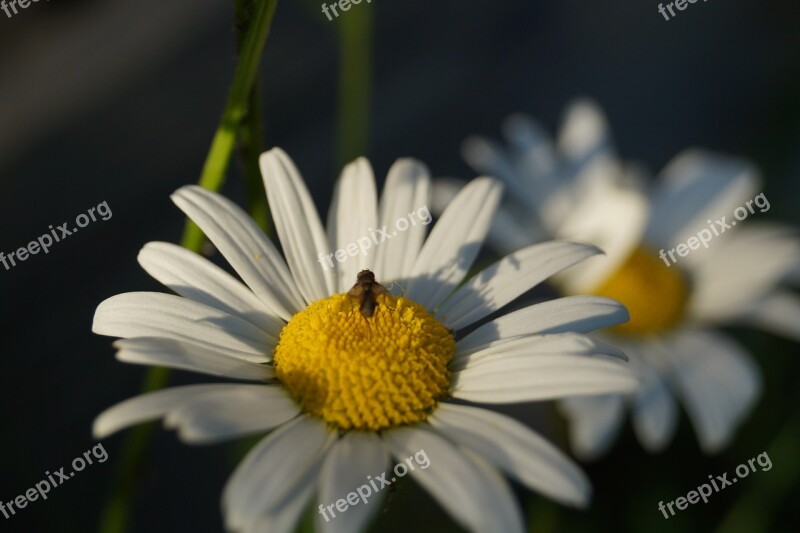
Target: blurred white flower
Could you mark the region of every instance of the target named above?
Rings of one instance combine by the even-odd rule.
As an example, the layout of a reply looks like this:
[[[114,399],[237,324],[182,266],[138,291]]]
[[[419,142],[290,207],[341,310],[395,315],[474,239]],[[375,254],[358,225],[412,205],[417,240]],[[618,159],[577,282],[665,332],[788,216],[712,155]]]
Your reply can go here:
[[[631,407],[634,429],[642,445],[655,452],[669,444],[677,422],[676,394],[687,409],[703,450],[710,453],[725,446],[760,394],[759,371],[743,348],[715,329],[721,325],[743,322],[800,341],[800,298],[781,287],[790,278],[796,280],[800,263],[800,240],[792,229],[758,220],[758,211],[745,221],[669,266],[658,257],[660,249],[671,250],[724,216],[731,220],[733,211],[760,192],[757,172],[745,161],[694,150],[680,154],[663,170],[651,189],[641,169],[621,162],[613,151],[607,122],[598,106],[588,101],[576,101],[569,109],[556,142],[551,141],[538,124],[522,116],[511,116],[504,124],[505,145],[482,138],[469,138],[463,145],[464,157],[475,170],[500,178],[507,185],[505,197],[486,242],[502,255],[543,239],[566,239],[591,243],[604,250],[606,255],[575,267],[555,278],[564,294],[589,293],[611,297],[626,305],[631,315],[630,322],[601,333],[602,337],[625,350],[644,384],[635,394],[569,399],[560,404],[569,419],[573,450],[585,459],[604,453],[613,442],[623,420],[626,406]],[[439,212],[463,185],[460,181],[444,179],[435,182],[433,212]]]
[[[275,148],[260,158],[268,198],[286,260],[246,214],[224,197],[193,186],[177,190],[172,199],[208,236],[245,284],[196,254],[168,243],[149,243],[138,257],[146,271],[178,294],[132,293],[114,296],[97,307],[93,328],[96,333],[124,338],[116,342],[118,360],[158,365],[258,383],[194,385],[167,389],[127,400],[100,414],[93,426],[99,439],[129,426],[159,417],[187,443],[207,443],[272,430],[241,462],[222,495],[226,527],[239,531],[291,531],[313,498],[322,504],[338,500],[389,466],[392,455],[400,462],[424,448],[431,467],[409,472],[462,526],[472,531],[523,531],[523,518],[501,470],[533,489],[563,504],[585,506],[591,490],[583,473],[568,457],[524,425],[490,410],[450,402],[454,399],[492,405],[633,390],[638,384],[617,350],[581,333],[626,321],[628,314],[620,304],[603,297],[574,295],[501,315],[456,340],[459,331],[476,324],[550,276],[597,253],[595,246],[552,241],[519,250],[462,283],[482,244],[501,195],[500,183],[487,178],[476,179],[456,196],[426,239],[424,225],[413,226],[376,248],[340,264],[339,273],[322,267],[317,257],[429,203],[430,180],[426,168],[412,160],[399,160],[390,171],[379,203],[371,165],[362,158],[346,167],[335,191],[326,234],[300,174],[285,153]],[[362,313],[359,299],[347,294],[360,269],[372,269],[392,292],[376,296],[375,314]],[[363,529],[381,502],[371,500],[327,521],[316,517],[321,531],[357,531]]]

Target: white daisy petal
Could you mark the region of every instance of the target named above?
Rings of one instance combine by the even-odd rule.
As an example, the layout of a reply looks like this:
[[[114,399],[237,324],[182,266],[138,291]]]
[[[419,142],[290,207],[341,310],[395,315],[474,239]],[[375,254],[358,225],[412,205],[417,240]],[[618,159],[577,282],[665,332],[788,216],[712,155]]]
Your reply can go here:
[[[299,522],[313,495],[316,487],[318,472],[321,467],[324,455],[314,459],[312,464],[301,478],[296,480],[283,499],[283,504],[259,515],[256,521],[251,523],[247,527],[242,529],[243,533],[262,533],[266,531],[273,533],[293,533],[297,531]]]
[[[463,141],[461,148],[461,153],[466,162],[478,173],[493,176],[500,180],[514,191],[515,196],[525,197],[525,191],[515,175],[514,168],[503,146],[487,138],[479,136],[472,136]]]
[[[483,325],[461,339],[458,343],[458,352],[462,354],[476,351],[493,342],[518,336],[535,334],[539,335],[570,332],[587,333],[593,330],[612,326],[629,320],[628,310],[617,301],[597,296],[570,296],[536,304],[505,315]]]
[[[341,263],[333,257],[323,265],[333,264],[338,275],[337,292],[345,292],[354,284],[358,272],[364,269],[372,270],[375,259],[375,253],[372,249],[373,243],[368,232],[376,229],[378,217],[377,212],[377,196],[373,171],[369,162],[362,157],[347,165],[336,185],[331,206],[328,213],[328,239],[331,245],[333,254],[340,248],[348,253],[347,259]],[[349,252],[357,248],[355,257]]]
[[[569,420],[569,429],[570,445],[575,455],[583,460],[594,460],[608,451],[615,440],[624,421],[625,405],[624,396],[617,394],[595,396],[566,398],[558,403],[560,410]]]
[[[639,386],[636,376],[622,363],[611,358],[589,357],[584,355],[544,354],[526,355],[498,356],[484,359],[466,369],[453,374],[452,396],[456,398],[479,403],[507,403],[546,400],[570,396],[593,395],[617,392],[631,392]]]
[[[553,445],[522,424],[508,417],[480,408],[449,404],[440,404],[429,420],[432,426],[451,440],[485,458],[530,488],[567,505],[585,506],[588,502],[591,490],[589,481],[577,465]]]
[[[553,227],[554,236],[562,240],[590,243],[598,247],[605,255],[601,260],[587,261],[560,274],[555,280],[565,292],[572,294],[591,292],[622,266],[641,242],[648,221],[649,207],[645,193],[634,188],[621,186],[614,181],[623,171],[618,164],[600,160],[593,163],[583,173],[580,180],[588,182],[579,200],[567,201],[552,204],[554,210],[558,209],[559,224]]]
[[[451,370],[457,371],[473,367],[486,362],[499,360],[505,358],[545,355],[558,355],[609,356],[627,362],[627,355],[616,347],[598,339],[571,332],[542,335],[528,335],[509,338],[502,338],[479,347],[467,349],[463,349],[458,345],[455,357],[450,364]]]
[[[290,420],[299,414],[299,407],[289,396],[285,390],[276,386],[252,385],[238,385],[226,389],[208,392],[170,410],[164,418],[164,427],[177,430],[182,441],[193,444],[208,444],[269,430]]]
[[[609,127],[605,116],[601,108],[593,101],[586,99],[581,99],[572,102],[567,110],[561,126],[557,144],[559,153],[566,159],[571,167],[572,172],[577,172],[581,168],[587,165],[590,160],[599,156],[612,156],[612,150]]]
[[[471,461],[476,472],[481,478],[482,485],[495,496],[495,500],[486,503],[492,505],[491,514],[484,522],[490,524],[496,523],[496,529],[488,529],[492,531],[500,531],[512,533],[517,532],[524,533],[525,527],[523,514],[511,487],[500,471],[483,457],[469,450],[462,448],[461,451],[467,459]],[[475,533],[485,531],[481,526],[476,526]],[[481,498],[481,501],[487,502]]]
[[[506,257],[475,275],[448,298],[436,314],[449,328],[457,330],[469,325],[494,312],[554,274],[587,258],[602,252],[594,246],[568,242],[547,242],[530,246]]]
[[[261,155],[260,164],[269,203],[279,238],[290,269],[300,291],[307,303],[324,298],[336,292],[336,279],[333,271],[323,268],[319,255],[328,253],[330,246],[319,217],[307,188],[294,164],[285,152],[277,147]]]
[[[417,467],[408,473],[435,498],[455,521],[470,531],[479,532],[523,532],[524,528],[516,501],[507,484],[495,469],[461,451],[452,444],[432,431],[420,427],[395,429],[384,433],[384,438],[397,461],[402,462],[422,450],[429,459],[429,466],[424,469]]]
[[[543,202],[547,201],[554,190],[564,184],[558,172],[557,154],[549,135],[540,124],[523,115],[517,114],[509,116],[502,125],[504,135],[508,141],[513,155],[513,164],[516,177],[525,189],[525,203],[538,210]]]
[[[411,273],[413,278],[408,285],[407,297],[428,309],[432,309],[442,302],[463,279],[479,252],[502,193],[500,183],[490,178],[479,178],[469,183],[459,194],[441,216],[422,248]]]
[[[756,171],[748,161],[719,156],[700,150],[688,150],[676,156],[665,168],[659,178],[657,187],[652,196],[652,211],[645,239],[662,247],[669,247],[681,242],[707,226],[707,219],[715,220],[724,215],[730,216],[734,209],[753,196],[760,180]]]
[[[542,241],[545,236],[539,227],[538,219],[528,211],[517,209],[511,204],[506,202],[496,211],[486,238],[487,244],[491,245],[494,251],[502,255],[507,255],[534,242]],[[466,186],[466,182],[451,178],[438,178],[433,182],[431,200],[431,211],[435,214],[441,214],[457,195],[460,190]]]
[[[196,186],[186,186],[175,192],[171,197],[174,203],[191,219],[195,222],[259,299],[279,316],[287,321],[296,312],[304,308],[301,296],[283,258],[272,243],[250,217],[231,201],[224,197]]]
[[[380,280],[392,281],[400,279],[410,273],[424,242],[427,227],[422,218],[406,230],[394,232],[396,221],[427,207],[431,199],[429,171],[425,165],[418,161],[410,158],[397,159],[390,169],[383,190],[380,205],[380,224],[390,236],[386,241],[379,244],[375,261],[375,271]]]
[[[676,335],[669,345],[672,358],[672,373],[680,397],[687,409],[703,450],[709,453],[717,452],[730,441],[736,428],[749,412],[759,396],[761,385],[759,372],[748,354],[735,343],[723,335],[710,331],[688,330]]]
[[[348,501],[349,494],[356,492],[360,486],[367,484],[367,475],[383,474],[389,462],[389,458],[383,443],[377,434],[356,431],[348,433],[333,446],[327,456],[320,472],[318,500],[324,505],[333,503],[340,499],[344,499],[350,503],[346,511],[341,513],[333,509],[334,517],[327,511],[325,517],[319,512],[316,517],[316,531],[330,533],[354,533],[364,530],[370,519],[381,507],[381,501],[385,495],[385,491],[372,494],[366,502],[359,498],[354,505]]]
[[[695,281],[690,311],[694,317],[708,321],[721,322],[733,319],[751,303],[772,290],[774,286],[782,281],[800,261],[800,242],[795,231],[787,227],[761,223],[735,229],[736,233],[729,239],[714,243],[700,263],[693,266],[691,272]],[[756,256],[759,261],[751,261]]]
[[[300,410],[281,388],[261,385],[220,384],[180,386],[153,392],[129,399],[108,409],[96,418],[93,428],[95,438],[104,438],[126,427],[159,418],[165,417],[165,427],[178,429],[181,439],[188,443],[210,443],[269,429],[285,422],[298,414]]]
[[[226,272],[201,256],[183,247],[164,242],[152,242],[145,245],[138,255],[138,262],[151,276],[181,296],[216,308],[249,321],[276,339],[285,322],[260,301],[248,288]]]
[[[267,334],[249,322],[219,310],[182,297],[162,293],[135,292],[116,295],[101,303],[95,313],[92,331],[98,334],[123,338],[144,337],[162,337],[205,347],[223,354],[256,362],[268,362],[274,342]]]
[[[116,341],[113,346],[118,350],[116,356],[119,361],[136,364],[151,365],[186,370],[233,379],[264,381],[273,377],[274,373],[272,367],[230,357],[204,347],[185,343],[170,339],[146,337],[135,337],[137,338]]]
[[[180,404],[185,403],[209,393],[222,390],[227,390],[242,385],[226,384],[203,384],[169,388],[141,395],[122,402],[106,410],[95,419],[93,426],[93,436],[97,439],[102,439],[124,428],[144,422],[160,418]]]
[[[677,406],[673,396],[658,373],[646,365],[639,365],[638,369],[642,382],[642,387],[632,398],[632,419],[634,429],[641,444],[651,453],[660,452],[666,447],[672,437],[677,426],[678,414]]]
[[[283,506],[290,503],[299,494],[303,494],[309,480],[308,473],[317,470],[327,450],[336,436],[327,430],[324,423],[306,416],[301,416],[279,428],[253,448],[239,465],[227,484],[223,493],[222,504],[225,511],[227,529],[256,532],[255,526],[259,520],[277,514]]]
[[[749,304],[737,318],[737,320],[796,341],[800,343],[800,297],[793,293],[786,291],[775,291]]]

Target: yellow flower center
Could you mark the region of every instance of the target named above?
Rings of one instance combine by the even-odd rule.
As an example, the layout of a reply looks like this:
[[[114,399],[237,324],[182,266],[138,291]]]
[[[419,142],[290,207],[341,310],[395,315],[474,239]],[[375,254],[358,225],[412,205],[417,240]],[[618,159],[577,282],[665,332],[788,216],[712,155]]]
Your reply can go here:
[[[421,306],[405,298],[379,294],[374,313],[368,319],[361,313],[359,300],[343,293],[315,302],[294,316],[283,329],[274,352],[275,375],[307,414],[320,417],[332,426],[342,430],[360,429],[374,431],[423,421],[449,389],[450,375],[447,366],[455,352],[454,336]]]
[[[688,299],[688,288],[685,278],[675,265],[667,267],[657,254],[646,248],[639,246],[614,274],[609,277],[593,292],[597,295],[617,299],[629,309],[630,322],[610,328],[615,333],[631,335],[646,335],[657,334],[670,329],[678,323],[684,316]]]

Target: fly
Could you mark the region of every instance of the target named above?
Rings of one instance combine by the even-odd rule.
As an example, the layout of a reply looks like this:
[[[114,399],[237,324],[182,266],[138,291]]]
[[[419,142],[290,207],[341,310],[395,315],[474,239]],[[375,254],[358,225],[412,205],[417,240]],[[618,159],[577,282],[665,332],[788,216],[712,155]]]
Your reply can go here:
[[[358,273],[356,282],[347,294],[350,297],[359,299],[359,308],[363,316],[366,318],[372,317],[377,306],[377,295],[389,295],[388,290],[382,285],[375,280],[375,274],[366,268]]]

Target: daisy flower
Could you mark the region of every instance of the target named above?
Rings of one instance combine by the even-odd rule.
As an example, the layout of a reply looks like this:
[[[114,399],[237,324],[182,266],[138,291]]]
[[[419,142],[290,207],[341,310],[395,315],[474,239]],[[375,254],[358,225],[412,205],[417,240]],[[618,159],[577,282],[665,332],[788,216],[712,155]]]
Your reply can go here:
[[[261,156],[261,168],[283,255],[244,212],[224,197],[194,186],[180,188],[171,198],[200,227],[240,277],[241,282],[207,260],[181,247],[161,242],[146,244],[138,259],[145,270],[177,294],[129,293],[112,297],[99,305],[92,325],[95,333],[116,337],[117,359],[131,363],[158,365],[251,382],[190,385],[158,391],[124,401],[98,416],[93,429],[99,439],[131,425],[160,418],[187,443],[211,443],[255,433],[271,432],[249,452],[228,482],[221,500],[227,529],[239,531],[292,531],[305,508],[335,502],[387,469],[393,456],[400,463],[424,449],[431,467],[408,472],[462,526],[471,531],[523,531],[523,521],[512,491],[500,472],[561,503],[582,507],[590,494],[586,477],[568,457],[524,425],[499,413],[464,402],[492,405],[628,391],[639,385],[617,349],[582,334],[627,320],[625,307],[605,297],[570,296],[486,319],[546,278],[599,252],[594,246],[564,242],[542,243],[517,251],[465,281],[502,195],[498,181],[480,177],[458,194],[427,236],[423,223],[390,233],[397,220],[428,204],[430,177],[423,165],[404,158],[391,167],[380,202],[369,162],[360,158],[345,168],[335,190],[326,233],[298,170],[283,150],[274,149]],[[315,516],[320,531],[359,531],[380,507],[380,494],[333,517]],[[349,250],[379,228],[385,230],[364,255],[358,249],[330,268],[324,259],[330,250]]]
[[[522,116],[511,116],[504,124],[505,145],[477,137],[463,143],[464,157],[473,168],[501,178],[508,193],[486,241],[501,255],[547,238],[566,239],[594,243],[607,255],[575,267],[554,280],[564,294],[586,293],[611,297],[627,305],[632,320],[602,333],[602,338],[629,354],[631,366],[639,373],[643,386],[633,394],[568,399],[560,404],[569,420],[572,448],[581,458],[593,458],[606,451],[615,439],[629,407],[638,441],[649,451],[659,451],[668,444],[677,426],[677,397],[686,408],[702,449],[710,454],[725,446],[758,398],[761,384],[758,369],[743,348],[717,329],[724,324],[749,324],[800,341],[800,298],[781,287],[786,280],[797,279],[800,247],[795,230],[757,219],[770,205],[763,194],[753,202],[760,188],[757,172],[745,161],[693,149],[676,156],[651,186],[638,167],[621,162],[613,152],[607,123],[600,109],[588,100],[572,104],[555,142],[536,123]],[[442,208],[463,185],[453,180],[436,180],[433,212]],[[749,203],[748,220],[736,222],[733,212]],[[693,245],[687,256],[675,254],[676,245]],[[705,230],[706,243],[701,247],[696,234]],[[677,261],[669,260],[670,249]]]

